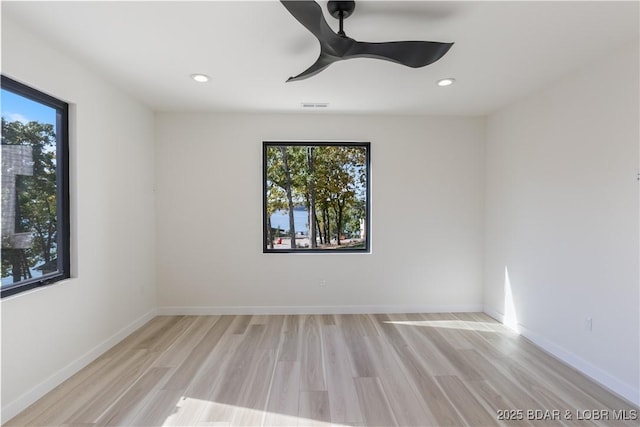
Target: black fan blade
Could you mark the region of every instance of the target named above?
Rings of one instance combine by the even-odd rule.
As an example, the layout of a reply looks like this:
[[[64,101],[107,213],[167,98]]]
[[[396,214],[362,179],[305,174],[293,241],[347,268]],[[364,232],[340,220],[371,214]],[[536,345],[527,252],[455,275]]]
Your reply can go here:
[[[356,42],[343,57],[344,59],[362,57],[380,59],[397,63],[414,68],[419,68],[434,63],[447,53],[454,43],[447,43],[424,41],[398,41],[394,42],[375,43],[361,42]]]
[[[305,79],[314,75],[323,70],[334,62],[343,59],[344,54],[352,48],[356,41],[346,36],[340,36],[331,29],[324,18],[321,7],[314,0],[298,1],[291,1],[281,0],[281,2],[290,13],[306,28],[317,38],[320,44],[320,54],[317,60],[306,70],[294,77],[290,77],[286,82],[301,80]]]
[[[291,1],[281,0],[281,2],[290,13],[297,20],[315,36],[322,43],[333,43],[339,36],[330,28],[325,19],[321,8],[319,4],[312,0],[299,1]]]
[[[340,58],[333,56],[327,55],[322,52],[314,64],[309,67],[309,68],[298,75],[294,77],[290,77],[287,82],[302,80],[310,77],[320,72],[336,61],[340,60]]]

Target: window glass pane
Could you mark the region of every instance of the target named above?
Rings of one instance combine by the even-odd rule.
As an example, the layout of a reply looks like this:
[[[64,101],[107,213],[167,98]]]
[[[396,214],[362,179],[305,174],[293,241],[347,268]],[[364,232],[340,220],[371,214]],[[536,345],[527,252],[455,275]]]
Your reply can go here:
[[[332,251],[369,252],[369,143],[291,143],[265,142],[263,147],[264,167],[264,252]]]
[[[60,275],[65,265],[65,248],[60,247],[66,241],[61,234],[63,225],[60,183],[67,184],[61,175],[59,154],[61,143],[63,116],[66,112],[47,102],[40,102],[6,88],[6,81],[3,76],[2,101],[2,261],[1,282],[4,297],[5,290],[26,283],[36,283],[41,280]],[[37,94],[35,90],[25,88]]]

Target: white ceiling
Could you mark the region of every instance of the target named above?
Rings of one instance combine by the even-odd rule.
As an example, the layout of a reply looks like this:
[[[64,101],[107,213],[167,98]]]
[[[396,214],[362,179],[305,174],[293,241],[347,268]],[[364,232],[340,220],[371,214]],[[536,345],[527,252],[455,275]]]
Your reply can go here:
[[[493,111],[566,76],[579,67],[606,57],[607,52],[639,37],[639,2],[587,1],[550,2],[363,1],[357,3],[355,13],[345,21],[345,30],[349,36],[362,41],[419,40],[456,42],[449,53],[436,63],[418,70],[375,59],[354,59],[337,63],[315,76],[303,81],[285,83],[286,78],[301,72],[314,62],[319,52],[317,40],[276,1],[55,2],[2,2],[2,17],[12,19],[79,60],[157,111],[216,111],[299,112],[301,102],[330,102],[328,113],[445,114],[482,115]],[[208,84],[198,84],[190,79],[191,73],[205,73],[213,78]],[[444,77],[456,77],[456,84],[446,88],[436,87],[435,81]],[[326,2],[320,2],[329,25],[336,29],[338,24],[326,11]]]

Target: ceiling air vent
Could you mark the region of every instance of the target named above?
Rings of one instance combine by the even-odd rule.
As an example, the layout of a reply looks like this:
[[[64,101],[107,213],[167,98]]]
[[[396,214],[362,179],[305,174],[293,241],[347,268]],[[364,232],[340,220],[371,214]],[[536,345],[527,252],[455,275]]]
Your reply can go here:
[[[300,104],[303,109],[318,109],[327,108],[329,104],[330,103],[316,103],[308,102],[304,102]]]

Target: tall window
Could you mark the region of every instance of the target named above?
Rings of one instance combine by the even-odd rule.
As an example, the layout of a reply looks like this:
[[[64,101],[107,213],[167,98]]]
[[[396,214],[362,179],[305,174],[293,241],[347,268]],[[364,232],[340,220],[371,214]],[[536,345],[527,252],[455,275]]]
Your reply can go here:
[[[2,204],[1,255],[2,261],[1,296],[4,297],[58,281],[69,277],[69,218],[68,161],[68,104],[2,75],[1,83],[2,125],[1,143],[2,149]]]
[[[370,252],[369,170],[370,158],[370,146],[369,142],[345,143],[315,142],[294,143],[288,142],[263,142],[263,219],[263,252]]]

